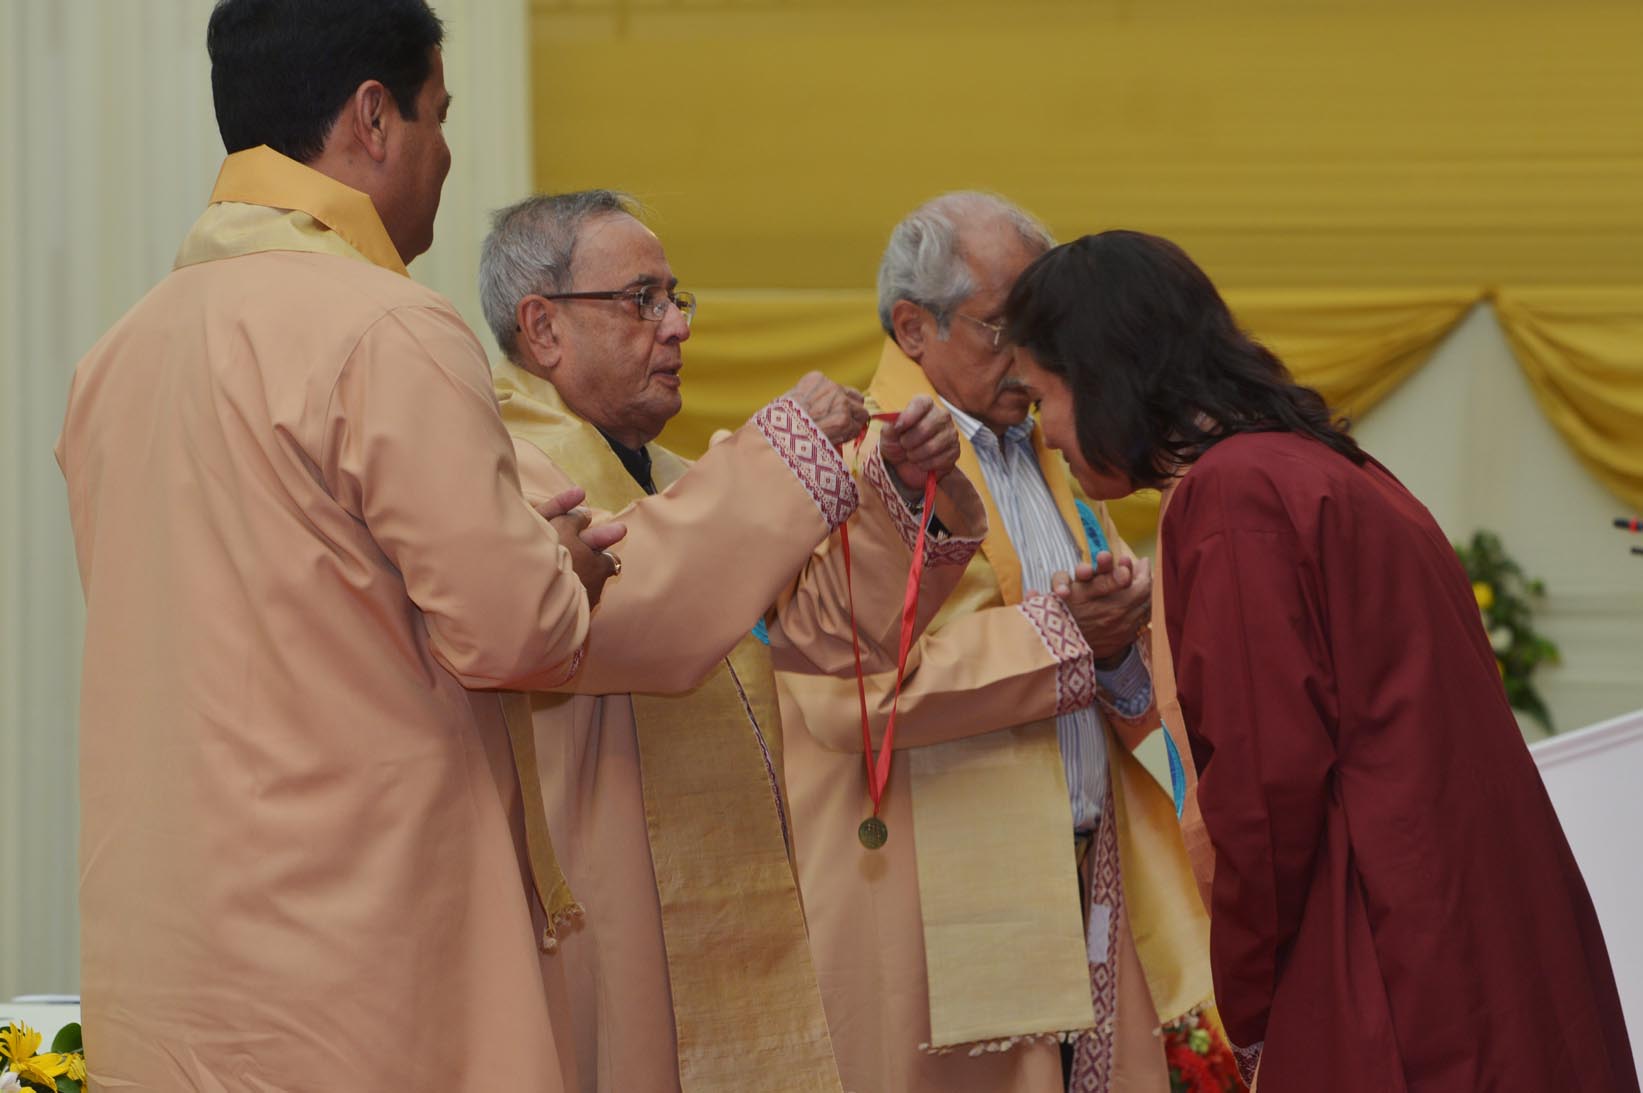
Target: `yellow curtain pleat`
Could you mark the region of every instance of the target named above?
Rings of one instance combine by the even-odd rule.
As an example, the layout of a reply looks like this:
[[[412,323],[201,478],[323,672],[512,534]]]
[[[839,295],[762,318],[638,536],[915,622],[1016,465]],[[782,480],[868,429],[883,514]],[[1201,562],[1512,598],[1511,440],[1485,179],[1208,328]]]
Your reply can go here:
[[[790,388],[803,373],[817,369],[848,385],[864,387],[877,361],[883,334],[876,319],[876,299],[871,292],[702,290],[700,309],[686,352],[684,411],[667,426],[662,443],[690,457],[703,452],[714,430],[738,426],[764,402]],[[1360,416],[1415,371],[1477,298],[1473,290],[1447,289],[1426,291],[1251,291],[1228,293],[1228,301],[1242,325],[1276,352],[1303,384],[1316,387],[1343,413]],[[1157,520],[1157,494],[1148,490],[1111,506],[1125,540],[1141,542],[1151,536]]]
[[[1288,366],[1298,383],[1318,389],[1334,409],[1351,418],[1359,418],[1418,369],[1479,296],[1475,290],[1443,289],[1426,291],[1357,291],[1257,290],[1228,292],[1225,297],[1241,326],[1273,351]],[[1121,533],[1130,542],[1143,542],[1155,534],[1158,516],[1159,494],[1149,489],[1109,506]]]
[[[1502,290],[1495,294],[1495,307],[1504,330],[1543,411],[1593,475],[1636,511],[1643,511],[1643,287],[1578,289],[1558,288]]]
[[[1338,412],[1354,418],[1362,416],[1425,363],[1434,349],[1480,296],[1474,288],[1424,291],[1247,291],[1227,293],[1227,300],[1241,325],[1276,353],[1300,383],[1317,389]]]

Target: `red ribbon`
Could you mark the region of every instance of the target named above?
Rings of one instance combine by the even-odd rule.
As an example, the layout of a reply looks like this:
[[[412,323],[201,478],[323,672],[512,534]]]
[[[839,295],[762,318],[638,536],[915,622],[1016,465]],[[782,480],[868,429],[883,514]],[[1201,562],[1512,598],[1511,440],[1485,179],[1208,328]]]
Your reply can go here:
[[[896,719],[907,660],[916,623],[918,594],[924,562],[928,526],[932,515],[937,481],[932,471],[926,478],[920,522],[903,601],[896,681],[891,710],[877,755],[872,746],[863,666],[854,607],[848,527],[842,524],[839,529],[844,560],[864,752],[869,792],[873,805],[873,815],[877,817],[891,769]],[[881,413],[870,416],[873,421],[894,422],[900,413]],[[865,426],[855,442],[860,448],[868,430]]]

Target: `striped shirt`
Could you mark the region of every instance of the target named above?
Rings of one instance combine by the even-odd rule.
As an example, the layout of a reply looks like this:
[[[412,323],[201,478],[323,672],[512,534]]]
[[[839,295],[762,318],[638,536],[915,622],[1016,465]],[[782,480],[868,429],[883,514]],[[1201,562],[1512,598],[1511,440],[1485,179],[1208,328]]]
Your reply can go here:
[[[1058,571],[1072,572],[1081,559],[1078,545],[1062,517],[1041,470],[1031,441],[1036,422],[1031,418],[1007,430],[1002,440],[988,426],[942,399],[958,427],[976,452],[988,490],[1002,518],[1004,529],[1021,563],[1023,591],[1051,592],[1051,576]],[[1107,790],[1107,755],[1100,710],[1092,705],[1057,717],[1057,725],[1075,831],[1092,831],[1099,821]],[[1121,714],[1141,713],[1151,702],[1151,680],[1134,646],[1118,668],[1097,673],[1099,682]]]

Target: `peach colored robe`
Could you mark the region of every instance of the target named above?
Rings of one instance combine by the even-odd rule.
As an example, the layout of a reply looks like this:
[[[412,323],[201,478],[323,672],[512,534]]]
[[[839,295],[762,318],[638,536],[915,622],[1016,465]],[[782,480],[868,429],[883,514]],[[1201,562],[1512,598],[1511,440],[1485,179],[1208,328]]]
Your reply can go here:
[[[908,1093],[1057,1093],[1063,1088],[1058,1046],[1051,1042],[1021,1043],[1003,1052],[929,1054],[919,1049],[932,1038],[908,761],[898,754],[885,797],[883,815],[892,835],[883,849],[866,852],[856,839],[856,826],[868,808],[854,683],[838,684],[849,668],[832,664],[830,674],[790,674],[781,644],[773,642],[787,742],[785,756],[799,872],[825,1004],[846,1089]],[[898,716],[896,751],[1032,724],[1098,696],[1086,683],[1088,647],[1051,646],[1042,625],[1045,614],[1065,611],[1053,597],[1022,593],[1003,527],[994,519],[981,553],[961,559],[956,588],[914,647]],[[1168,1081],[1153,1030],[1157,1019],[1122,907],[1117,921],[1117,1009],[1137,1016],[1120,1030],[1119,1058],[1110,1089],[1167,1093]],[[890,345],[871,393],[892,408],[928,387],[920,372]],[[893,639],[876,642],[869,684],[874,726],[882,726],[894,680]],[[960,468],[985,491],[979,465],[963,436]],[[1068,855],[1073,849],[1070,810],[1066,823]],[[1147,715],[1121,729],[1135,734]],[[899,607],[899,587],[887,593]],[[857,583],[858,610],[866,599]]]
[[[522,859],[518,785],[496,694],[469,688],[553,686],[568,674],[589,630],[587,601],[552,528],[525,505],[481,348],[448,302],[406,277],[366,197],[263,149],[229,158],[215,201],[185,245],[180,265],[99,341],[77,368],[59,447],[87,607],[81,726],[83,1005],[93,1087],[124,1090],[561,1089],[561,1035],[551,1023]]]
[[[574,699],[539,694],[533,700],[541,778],[556,850],[585,916],[562,930],[559,955],[570,989],[553,1016],[556,1029],[574,1028],[582,1086],[585,1091],[840,1088],[823,1022],[819,1044],[828,1053],[825,1078],[814,1056],[817,1040],[794,1035],[743,1061],[706,1058],[713,1076],[692,1075],[689,1061],[712,1055],[712,1045],[680,1044],[680,1028],[730,1018],[776,1030],[802,1028],[807,1013],[824,1022],[796,889],[783,850],[784,804],[772,798],[768,783],[780,780],[782,741],[768,653],[746,633],[785,588],[842,581],[837,555],[807,566],[812,550],[849,516],[858,571],[884,571],[904,581],[909,555],[891,512],[912,519],[892,489],[858,489],[845,464],[812,426],[805,450],[816,453],[826,474],[798,473],[795,445],[762,425],[770,407],[692,465],[652,444],[658,496],[637,504],[670,511],[669,558],[636,566],[629,561],[637,536],[614,548],[624,559],[624,572],[607,586]],[[747,733],[745,749],[723,756],[726,786],[756,787],[771,811],[746,816],[741,825],[768,825],[765,835],[779,859],[789,906],[736,904],[735,887],[757,882],[743,861],[677,880],[693,900],[723,901],[724,949],[737,961],[718,1000],[694,999],[694,1013],[679,1014],[668,970],[685,955],[668,948],[647,816],[648,798],[632,694],[595,695],[601,665],[643,642],[674,650],[675,662],[642,685],[648,693],[679,691],[727,674],[726,653],[763,738]],[[496,368],[505,421],[514,432],[527,494],[550,495],[563,484],[562,473],[532,445],[581,473],[593,505],[617,510],[640,493],[597,432],[571,415],[546,382],[505,362]],[[771,625],[803,633],[807,649],[848,650],[848,618],[836,609],[813,613],[829,596],[802,597]],[[936,506],[954,529],[978,534],[985,528],[978,495],[963,478],[953,478]],[[632,623],[613,644],[604,644],[618,611]],[[788,920],[802,949],[786,950]],[[757,912],[783,921],[749,920]]]

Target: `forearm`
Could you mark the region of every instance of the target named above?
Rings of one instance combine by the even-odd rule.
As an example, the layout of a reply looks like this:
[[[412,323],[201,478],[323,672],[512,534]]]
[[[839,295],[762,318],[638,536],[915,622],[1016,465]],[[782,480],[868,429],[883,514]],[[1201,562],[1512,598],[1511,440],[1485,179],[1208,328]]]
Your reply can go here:
[[[899,700],[895,748],[901,749],[924,746],[1028,723],[1091,704],[1095,698],[1094,675],[1086,645],[1058,600],[1036,595],[1019,605],[989,608],[954,621],[915,644]],[[803,704],[811,732],[825,748],[850,751],[861,747],[859,704],[853,675],[829,676],[793,670],[793,653],[773,645],[777,669],[784,671],[784,687]],[[895,673],[893,668],[866,677],[870,726],[881,734],[895,698]]]

